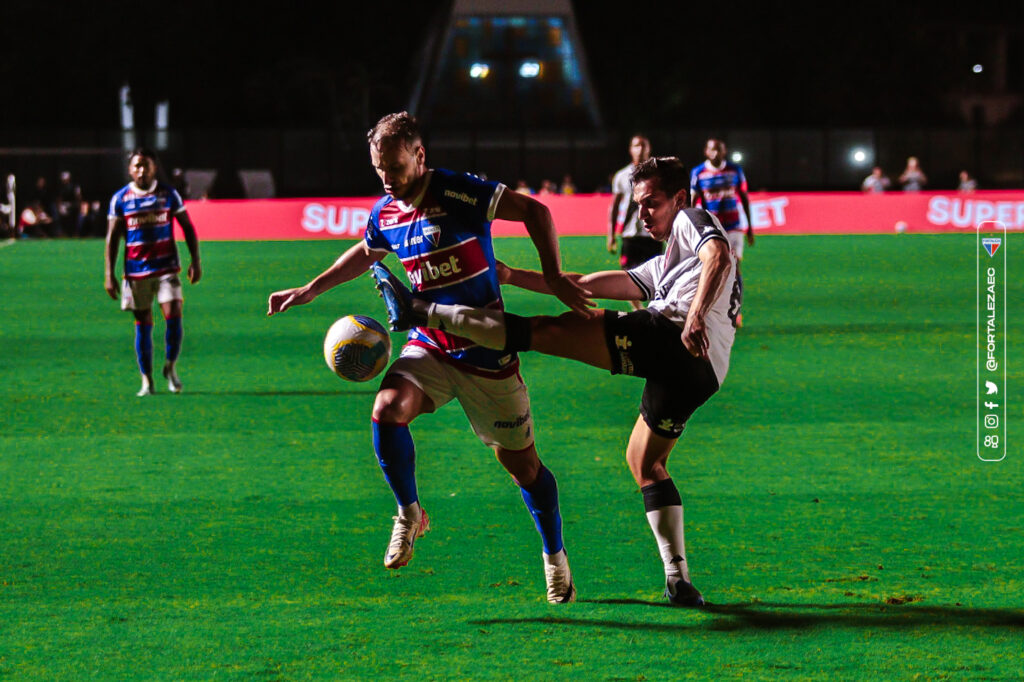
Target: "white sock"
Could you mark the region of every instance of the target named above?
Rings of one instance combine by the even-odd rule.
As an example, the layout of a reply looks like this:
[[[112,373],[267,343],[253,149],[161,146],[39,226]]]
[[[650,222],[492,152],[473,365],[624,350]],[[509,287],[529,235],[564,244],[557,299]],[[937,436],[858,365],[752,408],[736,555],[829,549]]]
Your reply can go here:
[[[398,506],[398,513],[399,517],[412,520],[417,521],[422,517],[422,510],[418,501],[406,506]]]
[[[502,350],[506,344],[506,330],[503,311],[459,305],[430,304],[427,313],[429,327],[466,337],[487,348]]]
[[[659,547],[659,552],[662,558],[667,578],[680,577],[690,582],[685,550],[683,515],[683,507],[679,504],[660,508],[647,512],[646,516]]]
[[[567,556],[564,546],[560,551],[550,555],[542,552],[545,564],[549,565],[560,566],[566,562]]]

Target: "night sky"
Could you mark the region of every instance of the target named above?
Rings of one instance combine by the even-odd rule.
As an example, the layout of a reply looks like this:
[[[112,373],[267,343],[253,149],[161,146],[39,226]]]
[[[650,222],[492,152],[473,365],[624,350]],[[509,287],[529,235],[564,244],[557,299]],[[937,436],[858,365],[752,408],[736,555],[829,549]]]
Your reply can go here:
[[[8,94],[0,118],[0,128],[114,128],[118,126],[117,88],[130,81],[138,112],[150,112],[157,99],[170,99],[172,127],[364,127],[367,109],[358,93],[368,93],[370,117],[405,107],[415,72],[408,67],[422,43],[422,29],[438,11],[436,2],[335,3],[333,10],[254,11],[244,5],[188,0],[161,5],[63,4],[6,0],[0,34],[0,71]],[[833,8],[833,3],[740,6],[734,3],[630,2],[631,13],[591,0],[573,2],[590,70],[607,125],[614,128],[700,126],[889,126],[952,125],[957,121],[937,103],[951,89],[969,87],[972,53],[949,49],[960,25],[1022,24],[1021,4],[969,3],[970,14],[938,12],[932,3],[860,2]],[[137,114],[144,126],[151,114]]]

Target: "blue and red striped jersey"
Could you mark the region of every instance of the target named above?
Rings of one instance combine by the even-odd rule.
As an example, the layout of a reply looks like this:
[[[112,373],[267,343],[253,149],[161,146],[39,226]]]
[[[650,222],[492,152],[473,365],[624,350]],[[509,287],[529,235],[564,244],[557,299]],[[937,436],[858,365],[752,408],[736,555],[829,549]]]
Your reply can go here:
[[[110,205],[109,217],[124,219],[126,227],[124,275],[130,279],[142,279],[170,273],[177,273],[181,269],[173,232],[174,215],[185,210],[182,199],[175,189],[156,181],[150,189],[144,191],[131,182],[113,195]]]
[[[506,188],[503,184],[483,180],[475,176],[441,169],[430,170],[422,194],[408,204],[389,196],[381,198],[371,211],[364,239],[371,250],[395,252],[401,262],[418,297],[436,303],[504,309],[495,265],[490,228],[498,201]],[[461,369],[470,373],[495,378],[510,376],[518,371],[517,355],[481,347],[468,339],[437,330],[420,327],[409,330],[408,343],[435,351]]]
[[[703,208],[716,216],[726,231],[742,228],[740,192],[747,192],[747,182],[742,169],[738,164],[727,161],[722,168],[716,168],[706,161],[692,169],[690,184],[691,192],[700,198]]]

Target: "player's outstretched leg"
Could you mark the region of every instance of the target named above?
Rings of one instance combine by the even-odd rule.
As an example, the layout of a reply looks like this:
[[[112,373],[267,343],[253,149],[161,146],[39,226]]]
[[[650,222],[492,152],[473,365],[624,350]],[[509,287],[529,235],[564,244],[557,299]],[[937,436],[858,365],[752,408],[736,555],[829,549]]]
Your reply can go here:
[[[155,394],[152,375],[152,324],[143,322],[137,320],[135,324],[135,347],[138,365],[142,378],[141,388],[136,395],[142,397]]]
[[[164,377],[168,382],[168,388],[171,393],[180,393],[183,386],[176,372],[176,361],[180,352],[183,336],[182,316],[173,316],[166,318],[165,345],[165,362],[162,372]]]
[[[425,325],[427,321],[425,313],[414,310],[414,299],[411,291],[381,263],[376,262],[371,265],[371,275],[380,294],[384,300],[387,311],[390,330],[396,332],[408,330],[412,327]]]
[[[686,560],[683,519],[683,509],[678,491],[671,478],[643,487],[642,491],[647,519],[657,542],[664,566],[666,578],[666,585],[664,595],[672,604],[689,607],[699,607],[705,604],[701,593],[691,584]]]

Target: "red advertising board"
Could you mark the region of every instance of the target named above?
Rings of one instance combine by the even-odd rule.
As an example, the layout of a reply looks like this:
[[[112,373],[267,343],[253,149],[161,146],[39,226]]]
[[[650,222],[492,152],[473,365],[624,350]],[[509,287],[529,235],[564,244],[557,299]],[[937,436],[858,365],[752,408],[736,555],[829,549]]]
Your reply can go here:
[[[942,193],[751,193],[751,221],[758,234],[849,234],[888,233],[897,229],[922,233],[971,231],[981,222],[1001,221],[1008,230],[1024,230],[1024,191],[983,191],[970,194]],[[189,201],[186,206],[203,240],[251,240],[352,239],[360,237],[376,198],[355,198],[216,201]],[[550,209],[559,233],[565,235],[600,235],[605,233],[610,195],[538,196]],[[526,232],[521,224],[495,220],[493,231],[496,236],[523,236]]]

